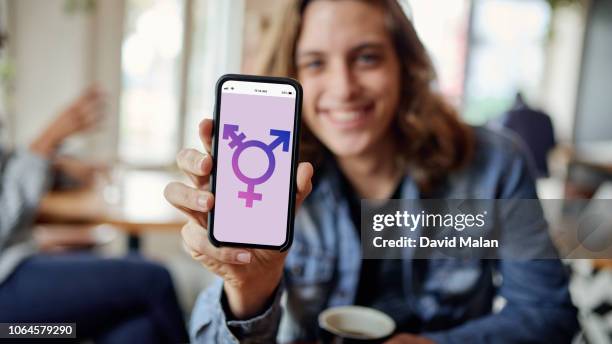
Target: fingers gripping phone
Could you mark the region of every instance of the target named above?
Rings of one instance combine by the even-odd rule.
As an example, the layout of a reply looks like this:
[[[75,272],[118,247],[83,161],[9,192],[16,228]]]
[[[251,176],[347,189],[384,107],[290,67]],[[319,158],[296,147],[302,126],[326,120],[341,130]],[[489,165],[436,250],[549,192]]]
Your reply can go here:
[[[236,246],[285,250],[290,247],[293,237],[293,229],[296,187],[296,175],[302,95],[302,89],[297,81],[287,78],[234,75],[224,75],[217,81],[212,152],[213,156],[213,168],[211,174],[211,190],[215,196],[215,205],[208,218],[210,241],[216,246]]]

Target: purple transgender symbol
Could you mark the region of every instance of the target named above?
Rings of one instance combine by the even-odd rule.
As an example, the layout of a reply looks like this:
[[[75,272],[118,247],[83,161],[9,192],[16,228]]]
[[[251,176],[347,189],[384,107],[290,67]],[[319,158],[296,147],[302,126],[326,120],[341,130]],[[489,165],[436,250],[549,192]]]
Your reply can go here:
[[[268,145],[258,140],[249,140],[245,141],[246,137],[245,133],[238,133],[239,125],[228,124],[224,124],[222,139],[226,140],[230,139],[229,147],[235,150],[232,157],[232,166],[234,173],[238,179],[247,185],[247,191],[238,191],[238,198],[245,198],[245,207],[252,208],[254,200],[262,201],[262,194],[255,192],[255,185],[261,184],[267,181],[273,174],[275,167],[275,158],[273,151],[276,147],[282,144],[282,151],[289,152],[290,132],[281,130],[270,129],[270,135],[277,138]],[[238,159],[241,153],[249,147],[255,147],[264,151],[268,158],[268,168],[262,175],[256,178],[252,178],[244,175],[240,169],[238,163]]]

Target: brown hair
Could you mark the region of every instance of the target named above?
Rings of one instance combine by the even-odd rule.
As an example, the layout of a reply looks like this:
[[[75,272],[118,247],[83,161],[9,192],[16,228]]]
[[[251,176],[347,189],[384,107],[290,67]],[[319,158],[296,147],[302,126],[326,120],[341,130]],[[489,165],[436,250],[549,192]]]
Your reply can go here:
[[[386,21],[401,67],[401,81],[400,102],[395,121],[391,129],[396,137],[400,156],[407,165],[409,171],[423,192],[428,192],[450,172],[460,168],[468,162],[473,154],[474,141],[473,132],[469,126],[461,122],[455,109],[446,102],[441,95],[432,89],[432,85],[436,78],[432,63],[412,24],[396,0],[361,0],[382,8],[387,16]],[[295,52],[301,26],[301,21],[304,11],[308,4],[316,0],[294,0],[278,15],[274,18],[261,46],[258,68],[259,74],[296,77]],[[304,124],[303,128],[300,155],[300,160],[320,164],[327,150]]]

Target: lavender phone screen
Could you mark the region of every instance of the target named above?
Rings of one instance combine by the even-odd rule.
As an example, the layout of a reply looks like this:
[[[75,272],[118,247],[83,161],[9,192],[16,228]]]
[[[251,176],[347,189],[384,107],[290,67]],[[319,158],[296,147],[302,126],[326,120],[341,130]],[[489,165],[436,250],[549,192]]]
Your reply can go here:
[[[214,236],[218,241],[279,246],[286,242],[289,205],[292,152],[292,146],[294,138],[294,124],[296,91],[291,85],[228,80],[221,85],[221,96],[219,108],[219,130],[217,146],[216,186],[214,220]]]

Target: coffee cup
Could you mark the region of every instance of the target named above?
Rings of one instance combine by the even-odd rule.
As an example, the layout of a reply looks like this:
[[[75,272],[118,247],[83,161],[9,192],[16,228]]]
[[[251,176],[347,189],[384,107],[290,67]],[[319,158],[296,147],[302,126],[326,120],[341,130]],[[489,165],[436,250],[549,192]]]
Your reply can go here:
[[[367,344],[374,343],[381,343],[390,338],[395,331],[396,325],[393,319],[386,314],[373,308],[358,306],[340,306],[327,309],[320,314],[318,319],[321,341],[326,344],[351,343]]]

